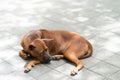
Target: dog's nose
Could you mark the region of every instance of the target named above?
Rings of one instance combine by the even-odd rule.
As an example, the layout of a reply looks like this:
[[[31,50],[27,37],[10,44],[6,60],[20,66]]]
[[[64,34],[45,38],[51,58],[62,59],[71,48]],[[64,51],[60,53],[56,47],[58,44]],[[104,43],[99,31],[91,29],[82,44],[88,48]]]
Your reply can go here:
[[[48,63],[53,59],[50,57],[42,61],[42,63]]]
[[[52,59],[50,56],[47,60],[47,63],[49,63]]]

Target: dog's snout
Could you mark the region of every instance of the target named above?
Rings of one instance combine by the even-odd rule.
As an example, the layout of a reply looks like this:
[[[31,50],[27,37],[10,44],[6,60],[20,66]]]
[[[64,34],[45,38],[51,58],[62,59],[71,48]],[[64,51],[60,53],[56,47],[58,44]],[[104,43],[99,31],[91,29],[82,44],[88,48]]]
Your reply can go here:
[[[49,57],[50,62],[52,59],[52,57]]]
[[[50,57],[45,61],[48,63],[53,59]]]
[[[42,61],[42,63],[48,63],[53,59],[50,57]]]

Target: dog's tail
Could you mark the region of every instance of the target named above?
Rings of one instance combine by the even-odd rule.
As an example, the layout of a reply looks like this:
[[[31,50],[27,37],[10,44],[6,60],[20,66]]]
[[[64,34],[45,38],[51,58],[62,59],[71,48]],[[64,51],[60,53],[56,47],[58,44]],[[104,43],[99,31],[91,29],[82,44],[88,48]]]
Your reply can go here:
[[[93,48],[90,42],[86,41],[88,45],[88,49],[84,56],[83,55],[82,59],[87,58],[91,56],[93,52]]]

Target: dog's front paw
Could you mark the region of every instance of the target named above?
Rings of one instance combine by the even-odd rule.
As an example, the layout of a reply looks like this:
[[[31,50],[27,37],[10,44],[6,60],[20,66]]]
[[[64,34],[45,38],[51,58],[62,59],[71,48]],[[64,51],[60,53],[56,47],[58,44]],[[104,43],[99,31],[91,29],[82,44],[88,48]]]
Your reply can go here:
[[[71,72],[72,77],[73,76],[77,74],[78,73],[78,69],[76,68],[74,68]]]
[[[31,71],[29,68],[28,70],[24,70],[24,73],[27,73]]]
[[[55,55],[50,58],[53,60],[61,60],[59,59],[63,58],[63,55]]]
[[[51,59],[54,60],[58,60],[60,59],[56,56],[52,56]]]
[[[24,73],[27,73],[31,71],[31,68],[25,68]]]

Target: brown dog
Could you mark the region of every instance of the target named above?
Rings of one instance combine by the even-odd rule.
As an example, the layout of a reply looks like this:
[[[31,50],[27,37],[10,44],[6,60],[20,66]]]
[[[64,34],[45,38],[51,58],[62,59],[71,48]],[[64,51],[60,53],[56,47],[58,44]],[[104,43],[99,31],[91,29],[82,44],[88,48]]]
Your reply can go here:
[[[25,72],[29,72],[31,68],[37,64],[42,63],[46,63],[50,62],[51,59],[58,59],[65,58],[74,63],[77,65],[71,72],[71,75],[73,75],[77,73],[84,65],[84,62],[80,61],[79,59],[83,58],[87,58],[87,57],[91,56],[93,49],[90,43],[84,38],[78,34],[77,33],[61,30],[50,30],[40,29],[42,30],[37,30],[31,31],[25,35],[22,39],[21,44],[23,48],[24,49],[20,51],[19,54],[23,59],[27,59],[30,56],[34,57],[25,67]]]

